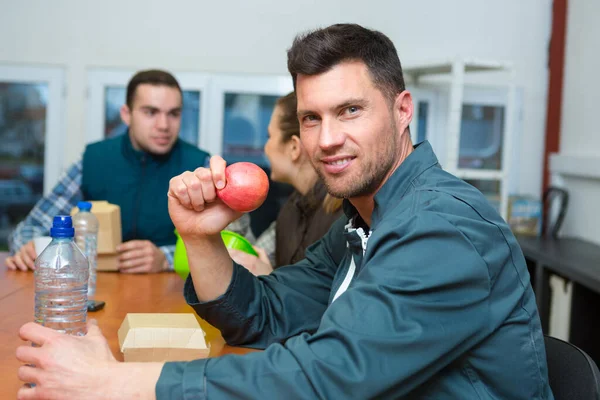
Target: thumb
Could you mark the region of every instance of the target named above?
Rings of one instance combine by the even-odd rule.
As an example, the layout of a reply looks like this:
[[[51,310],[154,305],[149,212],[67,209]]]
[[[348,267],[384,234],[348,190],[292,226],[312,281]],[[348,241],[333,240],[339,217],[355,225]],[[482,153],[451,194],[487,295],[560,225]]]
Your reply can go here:
[[[102,336],[102,334],[96,319],[89,319],[87,323],[87,335],[85,336]]]

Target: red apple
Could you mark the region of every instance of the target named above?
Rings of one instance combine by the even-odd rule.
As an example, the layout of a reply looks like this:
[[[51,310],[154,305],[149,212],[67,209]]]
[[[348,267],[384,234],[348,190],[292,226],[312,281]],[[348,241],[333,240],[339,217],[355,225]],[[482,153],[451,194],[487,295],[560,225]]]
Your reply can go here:
[[[239,162],[227,166],[225,170],[226,178],[226,186],[222,189],[217,191],[218,197],[230,208],[239,212],[249,212],[255,210],[263,203],[267,196],[269,188],[269,181],[265,172],[258,166],[252,163],[246,162]]]

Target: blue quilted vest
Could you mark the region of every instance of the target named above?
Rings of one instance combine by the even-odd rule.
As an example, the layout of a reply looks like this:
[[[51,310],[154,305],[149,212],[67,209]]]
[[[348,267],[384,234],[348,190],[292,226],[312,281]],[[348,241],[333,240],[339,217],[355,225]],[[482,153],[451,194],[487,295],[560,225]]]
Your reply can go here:
[[[158,246],[175,244],[174,226],[168,214],[167,201],[167,193],[170,179],[188,170],[192,171],[199,167],[207,165],[209,154],[181,140],[177,140],[171,152],[165,155],[154,155],[133,149],[128,133],[120,136],[91,144],[86,147],[83,158],[82,192],[85,200],[104,200],[120,206],[121,210],[122,233],[123,241],[137,240],[149,240]]]

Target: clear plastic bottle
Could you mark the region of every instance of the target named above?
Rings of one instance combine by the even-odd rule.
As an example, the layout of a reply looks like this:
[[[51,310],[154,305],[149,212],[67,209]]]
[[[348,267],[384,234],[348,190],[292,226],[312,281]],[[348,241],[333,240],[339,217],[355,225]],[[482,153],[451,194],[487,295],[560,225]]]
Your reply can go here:
[[[97,254],[97,243],[99,224],[97,217],[91,211],[92,203],[80,201],[77,205],[79,212],[73,216],[73,226],[75,230],[75,241],[84,254],[88,258],[89,264],[88,298],[94,297],[96,288]]]
[[[56,216],[53,220],[53,225],[50,231],[52,241],[44,250],[35,261],[35,322],[58,331],[73,335],[85,335],[86,331],[87,307],[87,289],[89,274],[88,261],[74,241],[74,232],[71,216]]]

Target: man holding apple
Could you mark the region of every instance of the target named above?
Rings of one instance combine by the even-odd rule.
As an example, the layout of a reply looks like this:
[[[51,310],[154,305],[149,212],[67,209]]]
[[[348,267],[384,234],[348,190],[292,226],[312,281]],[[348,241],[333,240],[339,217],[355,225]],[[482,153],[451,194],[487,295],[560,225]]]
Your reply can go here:
[[[553,399],[548,382],[543,336],[525,262],[516,241],[505,223],[478,190],[442,170],[428,142],[412,146],[408,127],[414,112],[411,94],[405,89],[400,62],[391,40],[382,34],[353,24],[333,25],[297,38],[288,53],[288,66],[296,89],[302,142],[331,194],[344,199],[345,217],[336,222],[326,236],[308,249],[304,261],[278,269],[268,276],[256,277],[231,259],[218,234],[225,226],[242,215],[219,200],[217,193],[227,185],[224,159],[212,156],[209,167],[181,174],[171,180],[168,195],[170,215],[187,248],[191,274],[185,286],[185,298],[203,318],[220,329],[228,344],[264,348],[264,352],[181,363],[120,365],[113,360],[97,328],[91,327],[87,338],[54,338],[54,333],[30,323],[21,329],[21,337],[42,344],[41,348],[20,347],[16,355],[24,362],[43,366],[39,369],[23,366],[18,374],[23,381],[43,384],[22,391],[20,399],[59,393],[64,398],[98,398],[99,387],[119,398],[221,398],[427,399]],[[69,364],[76,357],[78,366]]]

